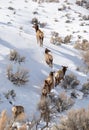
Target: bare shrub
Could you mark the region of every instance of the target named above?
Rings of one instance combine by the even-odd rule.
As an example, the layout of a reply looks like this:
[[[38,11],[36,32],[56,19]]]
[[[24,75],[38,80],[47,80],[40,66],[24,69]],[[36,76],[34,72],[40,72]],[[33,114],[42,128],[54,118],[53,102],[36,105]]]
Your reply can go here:
[[[69,111],[69,112],[67,116],[68,117],[63,117],[61,120],[59,127],[58,125],[58,130],[88,130],[89,128],[89,109],[87,110],[83,108],[82,108],[78,110],[73,110]]]
[[[73,21],[68,20],[64,21],[67,23],[71,23]]]
[[[70,43],[70,42],[72,35],[67,35],[64,39],[64,43]]]
[[[28,72],[29,74],[28,70],[27,70],[23,68],[18,68],[16,72],[13,72],[13,70],[12,66],[8,66],[7,71],[7,78],[14,84],[18,86],[23,85],[25,85],[29,80],[28,79],[29,77]]]
[[[24,57],[20,56],[20,54],[15,50],[10,50],[9,59],[12,61],[18,62],[20,65],[20,63],[25,61],[25,57],[23,56]]]
[[[46,0],[46,2],[59,2],[59,0]]]
[[[38,12],[37,11],[33,11],[33,14],[38,14]]]
[[[89,15],[84,15],[83,18],[83,20],[89,20]]]
[[[84,94],[85,95],[89,94],[89,82],[85,82],[87,83],[84,83],[81,90]]]
[[[58,33],[54,31],[55,32],[51,32],[51,36],[50,43],[58,45],[62,45],[61,44],[63,41],[61,37],[59,37],[59,33]]]
[[[84,5],[83,4],[83,0],[76,0],[76,4],[80,6]]]
[[[63,88],[73,88],[74,89],[78,84],[79,86],[79,80],[77,80],[77,77],[73,74],[72,73],[68,75],[65,75],[65,78],[61,85]]]
[[[61,5],[58,9],[58,11],[61,11],[66,10],[66,6],[65,5]]]
[[[50,113],[51,115],[51,111],[49,105],[50,107],[50,104],[48,100],[45,99],[47,98],[42,98],[44,99],[41,99],[38,105],[38,108],[41,114],[41,119],[44,119],[42,120],[46,122],[46,126],[44,126],[44,128],[47,127],[49,122],[50,122],[51,118]]]
[[[86,8],[89,9],[89,2],[86,3]]]
[[[74,100],[70,97],[67,96],[65,92],[60,93],[58,96],[55,97],[55,94],[51,94],[51,92],[49,96],[51,101],[51,106],[53,106],[52,112],[53,110],[54,113],[61,112],[62,112],[69,109],[74,103]]]
[[[4,94],[7,100],[8,99],[12,99],[10,98],[15,99],[16,95],[15,91],[13,90],[8,90],[8,92],[4,93]]]
[[[74,102],[69,96],[68,98],[65,92],[62,92],[58,97],[58,98],[55,103],[57,104],[55,104],[57,108],[58,113],[59,112],[63,112],[61,111],[68,110],[74,103]]]
[[[83,39],[82,42],[79,40],[76,41],[74,47],[74,48],[86,51],[89,50],[89,42],[85,39]]]
[[[39,3],[46,2],[59,2],[59,0],[32,0]]]
[[[16,10],[12,7],[8,7],[9,10]]]
[[[84,53],[83,54],[83,58],[84,62],[88,65],[89,68],[89,50]]]

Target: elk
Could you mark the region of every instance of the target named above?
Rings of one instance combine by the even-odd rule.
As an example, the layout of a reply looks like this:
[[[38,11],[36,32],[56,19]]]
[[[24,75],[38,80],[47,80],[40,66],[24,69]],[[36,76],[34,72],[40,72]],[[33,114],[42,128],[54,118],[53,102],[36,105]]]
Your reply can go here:
[[[53,58],[52,54],[48,53],[51,52],[50,50],[46,48],[45,51],[45,60],[46,62],[49,66],[50,67],[52,68],[53,66]]]
[[[62,66],[62,69],[57,71],[55,74],[55,86],[56,86],[62,81],[60,80],[64,80],[64,77],[68,67],[66,66]]]
[[[23,113],[24,113],[24,107],[22,106],[13,106],[12,108],[12,112],[15,119],[17,118],[17,116]]]
[[[44,33],[40,30],[38,24],[34,24],[33,28],[35,28],[36,34],[37,43],[41,45],[39,46],[43,46]]]
[[[42,97],[47,97],[47,95],[50,91],[50,86],[46,80],[44,81],[44,85],[42,89]]]
[[[51,89],[55,88],[54,87],[54,72],[50,72],[48,77],[47,78],[44,83],[44,86],[43,89],[44,87],[47,91],[47,93],[50,93]]]

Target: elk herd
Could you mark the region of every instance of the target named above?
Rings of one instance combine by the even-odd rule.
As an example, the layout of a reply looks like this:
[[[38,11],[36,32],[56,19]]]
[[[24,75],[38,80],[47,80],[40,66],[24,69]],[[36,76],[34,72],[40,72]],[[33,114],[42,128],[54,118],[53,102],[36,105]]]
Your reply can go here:
[[[48,96],[46,95],[49,94],[51,90],[52,89],[58,85],[61,81],[62,80],[63,80],[68,67],[66,66],[62,66],[62,69],[57,71],[58,72],[53,72],[51,71],[48,76],[44,81],[44,84],[42,90],[42,96],[44,97]],[[40,46],[43,46],[44,34],[39,28],[38,24],[34,23],[33,28],[34,28],[36,32],[36,36],[37,42],[38,44],[39,42]],[[45,48],[45,52],[44,56],[45,54],[44,58],[45,56],[45,61],[48,66],[52,68],[53,66],[53,57],[51,52],[52,51],[47,48]]]
[[[43,87],[41,93],[41,98],[45,98],[50,94],[51,90],[55,88],[56,86],[60,84],[63,79],[64,81],[65,74],[67,70],[68,67],[66,66],[62,66],[62,69],[60,69],[55,72],[56,71],[51,71],[47,77],[44,81],[43,83]],[[36,33],[37,43],[39,43],[41,47],[43,46],[44,34],[39,28],[40,27],[36,24],[34,24],[33,27],[35,29]],[[52,51],[47,48],[45,48],[45,52],[44,55],[46,64],[51,68],[53,67],[53,57],[51,52]],[[24,113],[24,107],[22,106],[13,106],[12,109],[12,113],[15,120],[20,114]]]

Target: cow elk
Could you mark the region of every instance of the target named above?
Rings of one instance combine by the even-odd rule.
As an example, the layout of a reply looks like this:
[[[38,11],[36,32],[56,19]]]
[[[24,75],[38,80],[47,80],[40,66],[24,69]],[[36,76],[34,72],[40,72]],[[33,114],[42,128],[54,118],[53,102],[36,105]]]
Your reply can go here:
[[[51,87],[50,89],[50,85],[46,79],[44,82],[44,85],[42,91],[42,96],[45,97],[46,97],[49,92],[50,94]]]
[[[46,88],[47,90],[49,94],[52,88],[53,90],[54,86],[54,72],[50,72],[50,73],[46,80],[45,79],[44,88]]]
[[[45,60],[46,62],[49,66],[50,67],[52,68],[53,66],[53,58],[52,54],[50,54],[51,51],[50,50],[46,48],[45,51]]]
[[[55,86],[56,86],[62,81],[60,80],[64,80],[64,77],[68,67],[66,66],[62,66],[62,69],[57,71],[56,73],[55,71]]]
[[[36,33],[37,43],[41,45],[39,46],[43,46],[44,33],[40,30],[38,24],[34,24],[33,28],[35,28]]]
[[[24,107],[22,106],[13,106],[12,108],[12,112],[15,120],[20,114],[24,113]]]

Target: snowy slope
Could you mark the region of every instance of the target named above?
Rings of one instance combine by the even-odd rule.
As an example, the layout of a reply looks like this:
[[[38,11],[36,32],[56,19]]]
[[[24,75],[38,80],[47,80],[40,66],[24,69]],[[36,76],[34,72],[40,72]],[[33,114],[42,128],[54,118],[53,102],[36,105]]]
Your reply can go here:
[[[16,94],[16,96],[15,100],[10,100],[16,105],[23,105],[25,109],[27,115],[31,117],[37,110],[37,105],[39,101],[41,93],[43,82],[51,70],[46,64],[44,58],[44,51],[46,47],[50,49],[52,52],[54,59],[54,65],[52,70],[57,70],[62,67],[60,66],[63,65],[67,65],[68,69],[67,73],[69,73],[73,72],[77,77],[80,81],[80,85],[87,81],[88,74],[83,74],[85,73],[76,71],[77,66],[83,66],[84,64],[82,60],[81,61],[81,56],[79,51],[73,48],[73,45],[77,39],[77,35],[81,35],[85,39],[89,40],[89,26],[80,26],[81,22],[78,17],[79,13],[82,15],[86,14],[87,15],[89,14],[89,10],[86,9],[82,7],[80,7],[75,4],[75,0],[69,0],[71,9],[66,8],[66,11],[58,11],[58,8],[63,4],[64,4],[62,0],[60,3],[43,3],[39,4],[31,1],[26,2],[23,0],[0,0],[0,96],[2,103],[0,103],[0,112],[4,109],[6,109],[10,114],[12,106],[9,102],[5,97],[3,93],[8,92],[8,90],[15,90]],[[8,56],[8,55],[12,49],[16,49],[21,55],[26,57],[26,61],[20,65],[21,67],[26,68],[29,72],[29,81],[25,86],[17,87],[14,85],[7,79],[6,74],[6,69],[9,64],[13,64],[13,66],[20,66],[18,65],[20,64],[9,61]],[[44,43],[43,47],[39,47],[36,42],[35,32],[33,28],[32,27],[31,21],[35,16],[41,23],[43,22],[47,23],[47,27],[41,28],[45,34]],[[51,31],[57,31],[60,35],[60,36],[64,37],[71,34],[74,32],[74,31],[78,33],[74,33],[72,39],[71,44],[65,45],[67,44],[62,44],[61,46],[57,46],[50,43]],[[85,99],[84,97],[84,99],[76,101],[74,107],[76,108],[87,107],[89,104],[88,102],[89,98]],[[68,19],[64,16],[67,12],[72,22],[70,23],[66,23],[64,22]],[[9,10],[8,7],[12,7],[15,9],[13,10]],[[34,10],[38,12],[38,14],[33,14]],[[58,91],[60,90],[57,86],[56,90]],[[59,22],[55,22],[55,19],[59,20],[57,21]],[[84,33],[84,30],[88,31],[86,32],[88,33]],[[89,21],[86,21],[87,24],[89,24]],[[22,30],[20,29],[22,26]]]

